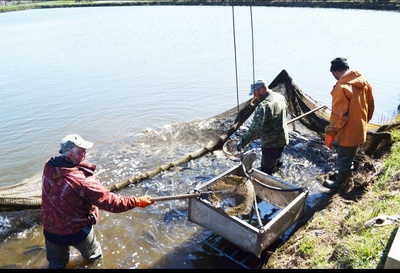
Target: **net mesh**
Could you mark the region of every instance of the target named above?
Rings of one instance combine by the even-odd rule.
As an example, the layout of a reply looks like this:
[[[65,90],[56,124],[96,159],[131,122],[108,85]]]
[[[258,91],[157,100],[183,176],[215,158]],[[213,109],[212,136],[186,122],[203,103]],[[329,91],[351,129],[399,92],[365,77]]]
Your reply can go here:
[[[250,180],[240,176],[234,175],[227,175],[217,180],[210,188],[212,192],[209,196],[210,201],[214,207],[222,209],[225,213],[231,216],[235,216],[246,215],[250,213],[254,204],[255,194],[254,186]]]
[[[213,117],[203,120],[171,125],[168,130],[149,132],[136,141],[148,154],[137,154],[137,158],[146,157],[152,164],[135,175],[124,180],[105,185],[112,191],[117,191],[139,181],[152,177],[162,172],[178,166],[216,150],[220,150],[229,139],[254,112],[257,102],[251,99],[243,103]],[[269,86],[273,91],[282,93],[287,99],[289,112],[291,119],[306,114],[306,115],[297,121],[323,138],[324,128],[329,124],[330,110],[326,107],[309,114],[306,113],[324,105],[314,100],[300,90],[289,75],[286,70],[282,70]],[[39,174],[38,179],[32,179],[10,186],[0,187],[0,210],[17,210],[29,208],[39,208],[41,204],[41,182]],[[368,124],[367,140],[360,149],[362,153],[372,158],[378,158],[384,155],[392,143],[390,131],[400,127],[400,121],[394,121],[382,125]],[[236,142],[231,141],[229,150],[232,155],[232,159],[237,160],[238,154],[232,149]],[[186,151],[189,146],[194,150],[189,153],[184,154],[179,151]],[[171,146],[174,150],[174,154],[180,157],[171,157]],[[163,143],[162,147],[153,148],[156,143]],[[294,130],[297,124],[293,123]],[[161,141],[155,141],[158,137]],[[165,145],[169,143],[174,145]]]

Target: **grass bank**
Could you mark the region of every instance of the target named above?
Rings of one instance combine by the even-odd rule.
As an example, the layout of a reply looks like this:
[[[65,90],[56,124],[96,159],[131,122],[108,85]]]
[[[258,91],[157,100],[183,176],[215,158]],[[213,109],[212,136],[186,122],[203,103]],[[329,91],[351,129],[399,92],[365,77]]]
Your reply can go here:
[[[327,194],[321,202],[321,206],[308,216],[306,223],[302,226],[279,248],[274,252],[264,266],[265,269],[383,269],[399,226],[400,184],[400,132],[397,124],[397,129],[391,132],[392,146],[382,158],[373,160],[373,167],[370,172],[362,172],[359,177],[355,176],[352,182],[331,195]],[[396,118],[398,123],[400,118]]]

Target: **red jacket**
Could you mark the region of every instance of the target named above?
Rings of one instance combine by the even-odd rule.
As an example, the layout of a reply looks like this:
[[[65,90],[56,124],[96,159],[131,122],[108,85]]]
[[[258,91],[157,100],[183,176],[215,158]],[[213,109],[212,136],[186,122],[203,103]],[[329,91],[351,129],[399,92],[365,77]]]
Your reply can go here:
[[[340,145],[345,147],[356,146],[362,144],[366,141],[367,129],[367,124],[372,118],[374,110],[374,99],[372,91],[372,88],[366,79],[357,71],[349,71],[349,73],[342,76],[337,82],[331,91],[332,101],[332,110],[330,118],[330,123],[325,129],[325,134],[334,136],[334,141]]]
[[[95,224],[98,219],[100,209],[116,213],[124,212],[135,207],[135,196],[122,196],[111,192],[98,181],[94,174],[96,165],[81,162],[78,166],[66,161],[62,156],[49,159],[45,165],[42,178],[42,199],[41,212],[40,216],[45,230],[57,234],[65,235],[74,233],[79,231],[90,223]],[[89,213],[93,215],[92,223],[88,218]]]

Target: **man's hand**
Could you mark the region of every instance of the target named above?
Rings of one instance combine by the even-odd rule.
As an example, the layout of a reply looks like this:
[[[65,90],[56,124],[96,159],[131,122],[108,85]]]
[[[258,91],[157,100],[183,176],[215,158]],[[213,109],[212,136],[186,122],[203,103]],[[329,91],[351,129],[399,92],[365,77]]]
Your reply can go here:
[[[144,208],[154,203],[154,200],[151,200],[151,196],[147,195],[146,195],[139,197],[135,197],[135,207],[140,207]]]
[[[328,133],[325,137],[325,141],[326,145],[329,149],[332,149],[332,145],[333,137],[332,135],[328,135]]]

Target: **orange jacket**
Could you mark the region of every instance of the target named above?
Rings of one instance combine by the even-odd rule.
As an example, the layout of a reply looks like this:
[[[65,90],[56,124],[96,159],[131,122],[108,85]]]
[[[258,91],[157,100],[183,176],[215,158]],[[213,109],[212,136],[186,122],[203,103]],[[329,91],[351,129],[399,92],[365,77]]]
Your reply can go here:
[[[356,146],[362,144],[366,141],[367,128],[367,124],[372,118],[374,110],[374,100],[372,88],[366,79],[357,71],[350,71],[339,79],[331,91],[332,101],[332,110],[330,118],[330,123],[325,129],[325,133],[334,136],[334,141],[340,145],[345,147]]]

